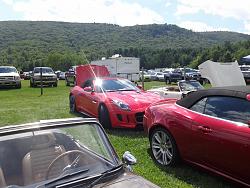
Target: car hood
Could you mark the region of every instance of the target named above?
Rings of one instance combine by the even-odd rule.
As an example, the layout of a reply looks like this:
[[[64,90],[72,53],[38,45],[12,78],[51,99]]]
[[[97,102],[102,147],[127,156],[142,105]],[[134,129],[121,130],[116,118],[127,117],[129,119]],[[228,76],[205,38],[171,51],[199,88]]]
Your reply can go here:
[[[153,93],[142,91],[138,92],[134,91],[121,91],[117,92],[108,92],[106,93],[109,98],[113,100],[117,100],[127,104],[129,105],[131,109],[144,108],[148,107],[151,104],[160,100],[161,100],[161,97],[158,95]]]
[[[124,173],[121,177],[113,181],[106,183],[105,183],[101,185],[95,186],[95,188],[103,187],[106,188],[129,188],[160,188],[147,180],[139,176],[135,175],[131,173]]]
[[[14,72],[10,72],[12,73],[0,73],[0,76],[19,76],[19,74]]]

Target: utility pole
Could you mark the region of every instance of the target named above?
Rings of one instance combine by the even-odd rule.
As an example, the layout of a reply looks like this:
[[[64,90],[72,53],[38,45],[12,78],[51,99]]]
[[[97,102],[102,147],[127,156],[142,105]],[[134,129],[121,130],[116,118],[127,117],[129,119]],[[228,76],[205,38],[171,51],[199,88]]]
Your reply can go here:
[[[42,68],[40,68],[40,83],[41,93],[41,97],[43,94],[43,87],[42,74]]]

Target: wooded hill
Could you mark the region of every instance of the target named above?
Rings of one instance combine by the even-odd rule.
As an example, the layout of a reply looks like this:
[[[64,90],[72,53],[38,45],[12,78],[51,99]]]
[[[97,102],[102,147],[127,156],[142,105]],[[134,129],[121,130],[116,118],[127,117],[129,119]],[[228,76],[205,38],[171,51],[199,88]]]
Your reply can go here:
[[[250,39],[249,35],[231,32],[194,32],[179,27],[175,25],[169,25],[165,24],[161,25],[154,24],[150,25],[141,25],[126,27],[110,24],[104,24],[92,23],[94,24],[55,22],[41,22],[19,21],[5,21],[0,23],[0,64],[12,64],[22,69],[29,69],[37,65],[52,64],[48,61],[59,61],[55,64],[59,65],[63,60],[65,68],[73,64],[78,64],[105,56],[107,57],[115,53],[121,53],[124,55],[131,55],[142,58],[142,65],[148,67],[157,66],[172,66],[176,64],[183,64],[179,62],[179,57],[171,61],[161,60],[161,62],[151,62],[145,57],[154,54],[159,54],[158,51],[166,50],[181,56],[185,54],[190,57],[184,59],[184,64],[191,63],[198,53],[204,49],[217,45],[223,44],[227,41],[233,43]],[[61,66],[56,67],[54,68],[60,68]]]

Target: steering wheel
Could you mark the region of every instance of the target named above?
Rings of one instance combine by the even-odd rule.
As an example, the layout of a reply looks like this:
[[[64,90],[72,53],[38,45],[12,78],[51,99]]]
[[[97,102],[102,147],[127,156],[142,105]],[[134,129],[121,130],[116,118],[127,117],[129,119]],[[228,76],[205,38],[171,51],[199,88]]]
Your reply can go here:
[[[62,159],[64,157],[73,153],[79,153],[79,154],[70,165],[67,165],[70,167],[75,166],[79,161],[80,155],[84,155],[84,156],[87,154],[82,151],[78,150],[71,150],[69,151],[68,151],[64,153],[63,153],[58,156],[52,161],[48,167],[46,172],[45,174],[45,178],[47,181],[49,173],[52,168],[57,161]]]

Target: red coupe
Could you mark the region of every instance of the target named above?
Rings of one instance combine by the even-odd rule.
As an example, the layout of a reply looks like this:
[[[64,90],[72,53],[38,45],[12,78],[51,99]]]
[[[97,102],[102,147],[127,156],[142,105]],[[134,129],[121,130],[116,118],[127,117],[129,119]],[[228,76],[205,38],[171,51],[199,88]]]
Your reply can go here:
[[[250,186],[250,95],[250,87],[236,87],[216,88],[198,91],[191,93],[186,97],[180,100],[168,99],[159,102],[152,105],[146,109],[143,121],[145,131],[149,134],[150,146],[153,158],[157,163],[163,166],[168,166],[176,164],[180,159],[206,169],[230,179],[248,187]]]
[[[140,89],[133,83],[126,79],[121,78],[117,78],[105,77],[99,78],[92,75],[90,70],[89,72],[89,76],[85,76],[88,74],[86,70],[83,70],[87,67],[83,65],[82,71],[78,71],[77,78],[77,85],[71,90],[69,98],[70,102],[70,108],[71,112],[79,111],[92,117],[98,118],[101,124],[106,128],[116,127],[133,128],[142,125],[144,112],[147,107],[151,104],[162,99],[159,95],[147,92]],[[102,67],[94,67],[99,69]],[[99,74],[97,75],[103,75],[103,73]],[[96,71],[94,71],[96,76]]]

